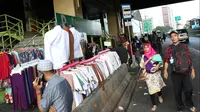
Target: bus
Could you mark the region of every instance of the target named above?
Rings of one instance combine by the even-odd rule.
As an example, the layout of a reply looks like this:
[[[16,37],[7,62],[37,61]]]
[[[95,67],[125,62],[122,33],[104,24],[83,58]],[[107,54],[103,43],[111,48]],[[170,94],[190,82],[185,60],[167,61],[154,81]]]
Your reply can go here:
[[[200,19],[194,19],[190,20],[190,25],[192,29],[200,28]]]

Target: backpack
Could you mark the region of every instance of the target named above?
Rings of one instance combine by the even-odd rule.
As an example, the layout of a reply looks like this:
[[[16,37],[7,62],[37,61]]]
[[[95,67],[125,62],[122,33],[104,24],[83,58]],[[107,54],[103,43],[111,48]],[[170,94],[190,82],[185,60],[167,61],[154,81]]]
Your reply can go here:
[[[174,45],[171,45],[171,47],[173,51],[172,50],[172,55],[174,59],[173,67],[173,71],[177,72],[178,73],[186,73],[191,71],[192,65],[192,61],[189,55],[189,51],[188,53],[184,46],[184,44],[179,44],[179,45],[175,47]]]

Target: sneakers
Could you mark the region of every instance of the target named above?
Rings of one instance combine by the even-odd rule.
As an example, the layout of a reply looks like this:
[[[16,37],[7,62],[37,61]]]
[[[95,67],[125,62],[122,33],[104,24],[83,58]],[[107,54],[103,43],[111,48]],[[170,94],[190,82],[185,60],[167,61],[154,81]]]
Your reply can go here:
[[[197,110],[193,105],[193,107],[186,105],[186,107],[189,111],[190,109],[190,112],[197,112]]]
[[[192,112],[197,112],[197,111],[195,107],[191,107],[190,110]]]
[[[190,111],[191,112],[197,112],[196,108],[194,107],[189,108],[187,107]],[[178,111],[176,112],[183,112],[183,109],[178,109]]]

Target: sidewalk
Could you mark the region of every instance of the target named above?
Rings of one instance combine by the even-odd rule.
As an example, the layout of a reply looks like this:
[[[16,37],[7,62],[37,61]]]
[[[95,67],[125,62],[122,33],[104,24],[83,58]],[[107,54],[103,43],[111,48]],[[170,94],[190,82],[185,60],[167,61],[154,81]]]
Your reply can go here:
[[[0,106],[0,112],[13,112],[13,104],[5,104],[7,103],[3,104]],[[18,110],[15,112],[39,112],[37,108],[37,107],[33,108],[29,108],[27,111],[23,110]]]

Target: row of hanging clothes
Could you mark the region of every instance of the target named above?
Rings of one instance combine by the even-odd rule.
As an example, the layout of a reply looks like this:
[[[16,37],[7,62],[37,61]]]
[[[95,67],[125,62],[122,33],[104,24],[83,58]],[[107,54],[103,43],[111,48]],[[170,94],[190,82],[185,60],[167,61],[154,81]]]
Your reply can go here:
[[[32,98],[34,92],[29,92],[32,91],[33,91],[32,84],[33,79],[33,75],[35,71],[34,69],[37,69],[31,63],[36,63],[34,64],[35,66],[37,61],[38,62],[39,59],[44,59],[44,52],[42,48],[19,48],[15,49],[11,49],[3,52],[0,52],[0,88],[5,89],[5,97],[6,103],[14,103],[14,109],[19,108],[27,108],[26,106],[24,107],[24,99],[29,98],[30,95]],[[33,102],[30,98],[28,103],[29,103],[33,104]],[[29,88],[30,90],[30,91],[28,90]]]
[[[0,80],[4,80],[4,79],[8,78],[11,71],[17,64],[22,64],[26,62],[30,62],[31,61],[39,58],[40,59],[44,59],[44,52],[42,48],[18,48],[18,49],[6,51],[7,52],[0,52]]]
[[[11,85],[12,89],[13,103],[13,110],[16,111],[17,109],[21,109],[26,110],[30,107],[32,107],[36,106],[36,97],[35,90],[34,90],[32,82],[33,82],[35,78],[39,76],[38,74],[39,74],[37,70],[37,65],[40,59],[36,59],[29,62],[24,63],[20,65],[19,64],[13,69],[12,70],[10,74]]]
[[[119,57],[116,52],[112,52],[109,50],[104,50],[106,51],[99,52],[99,54],[87,60],[82,61],[78,61],[64,66],[60,69],[58,75],[66,79],[69,83],[72,89],[73,93],[74,100],[73,105],[73,109],[80,105],[83,100],[95,90],[98,86],[102,87],[103,90],[104,88],[103,81],[107,79],[116,70],[121,66],[121,63]],[[32,84],[35,78],[39,76],[39,72],[37,70],[37,63],[38,63],[40,59],[39,58],[34,60],[20,64],[18,64],[12,70],[10,74],[11,90],[10,90],[12,94],[13,107],[14,111],[18,110],[19,109],[27,110],[29,107],[33,107],[37,105],[36,102],[36,94]],[[45,88],[45,82],[43,86],[43,91]]]
[[[79,62],[75,62],[67,65],[60,69],[60,71],[59,75],[64,78],[68,81],[72,89],[73,93],[74,100],[72,109],[74,109],[78,106],[79,106],[82,101],[89,95],[99,86],[101,86],[103,90],[104,88],[103,81],[113,74],[114,71],[118,69],[121,65],[121,63],[118,55],[116,52],[112,52],[109,50],[105,50],[101,52],[100,51],[98,55],[91,58],[90,59]]]

